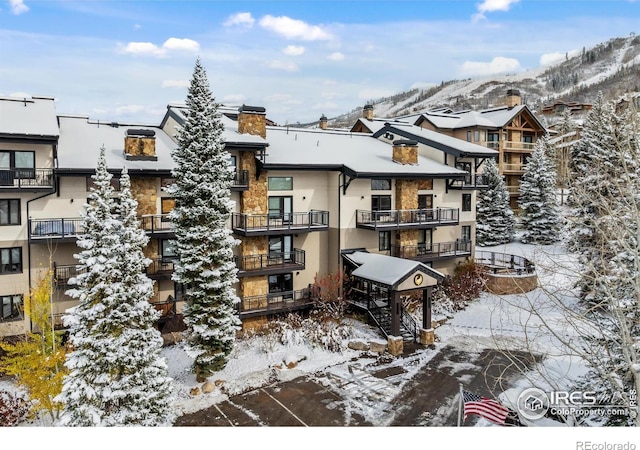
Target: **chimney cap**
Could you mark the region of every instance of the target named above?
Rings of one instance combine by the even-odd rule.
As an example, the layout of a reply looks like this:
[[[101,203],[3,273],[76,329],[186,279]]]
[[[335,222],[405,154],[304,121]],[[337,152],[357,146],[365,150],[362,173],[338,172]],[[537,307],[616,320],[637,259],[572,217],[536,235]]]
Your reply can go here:
[[[403,139],[405,140],[397,140],[393,141],[393,145],[396,146],[417,146],[418,144],[418,142],[414,140],[409,140]]]
[[[520,91],[517,89],[508,89],[507,92],[507,96],[520,96]]]
[[[244,113],[265,114],[267,110],[263,107],[259,106],[251,106],[243,104],[238,110],[239,113]]]
[[[325,121],[328,120],[326,116],[323,114],[322,115],[320,118],[321,121]]]
[[[372,110],[374,109],[373,105],[369,104],[366,104],[363,109],[366,110]]]
[[[127,129],[126,131],[126,135],[129,136],[138,136],[153,137],[155,136],[155,132],[154,130],[142,129]]]

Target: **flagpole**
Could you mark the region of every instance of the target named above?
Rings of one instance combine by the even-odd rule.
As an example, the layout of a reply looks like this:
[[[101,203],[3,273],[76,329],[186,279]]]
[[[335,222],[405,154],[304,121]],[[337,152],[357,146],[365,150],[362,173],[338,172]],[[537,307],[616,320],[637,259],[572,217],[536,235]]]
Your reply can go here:
[[[458,421],[457,426],[459,427],[461,426],[462,418],[463,398],[463,387],[462,383],[459,383],[459,404],[458,417]]]

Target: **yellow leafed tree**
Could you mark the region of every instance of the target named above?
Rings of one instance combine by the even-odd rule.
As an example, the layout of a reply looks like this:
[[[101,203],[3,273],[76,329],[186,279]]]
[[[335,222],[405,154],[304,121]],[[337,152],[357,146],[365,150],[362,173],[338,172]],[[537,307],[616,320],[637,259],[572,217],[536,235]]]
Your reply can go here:
[[[26,333],[23,339],[14,344],[8,343],[0,343],[0,347],[6,352],[6,356],[0,359],[0,372],[15,376],[18,384],[27,390],[32,401],[31,414],[44,410],[48,412],[55,421],[61,406],[54,399],[61,391],[63,378],[65,374],[64,364],[66,356],[66,350],[61,344],[61,335],[55,331],[50,320],[50,305],[52,290],[52,278],[53,274],[50,269],[38,284],[24,300],[24,312],[31,320],[35,332]]]

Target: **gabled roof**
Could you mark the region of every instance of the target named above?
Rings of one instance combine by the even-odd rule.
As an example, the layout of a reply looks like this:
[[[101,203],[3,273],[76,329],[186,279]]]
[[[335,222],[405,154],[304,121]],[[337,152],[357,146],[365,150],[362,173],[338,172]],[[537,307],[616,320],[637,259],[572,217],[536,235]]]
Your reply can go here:
[[[269,145],[266,140],[260,136],[239,133],[237,120],[238,112],[238,108],[233,107],[219,106],[218,111],[221,115],[221,121],[224,127],[222,138],[226,145],[230,147],[265,147]],[[184,125],[186,118],[185,114],[188,108],[183,104],[168,104],[167,111],[160,125],[161,129],[164,127],[169,117],[173,118],[179,125]]]
[[[55,142],[59,136],[59,132],[56,115],[54,102],[54,98],[50,97],[42,97],[20,98],[2,97],[0,100],[0,138],[25,139],[31,139],[49,141]]]
[[[417,165],[403,165],[392,161],[392,148],[390,144],[374,138],[369,133],[354,133],[345,131],[282,127],[267,127],[268,151],[263,164],[264,168],[274,170],[342,170],[352,177],[429,178],[460,178],[465,176],[466,172],[419,155]]]
[[[445,278],[443,274],[421,262],[363,251],[356,251],[349,254],[343,254],[343,257],[351,261],[354,265],[358,266],[352,273],[353,276],[375,282],[392,288],[396,288],[406,279],[418,271],[425,273],[436,281],[441,281]]]
[[[540,122],[527,105],[519,105],[512,107],[499,107],[476,111],[469,110],[450,113],[444,113],[428,111],[423,114],[413,123],[419,126],[424,120],[430,123],[435,127],[441,129],[452,129],[474,128],[478,127],[485,128],[502,128],[512,121],[518,114],[525,113],[529,115],[540,129],[545,130],[544,125]]]
[[[372,135],[375,137],[381,137],[388,133],[394,136],[389,139],[396,139],[398,135],[408,139],[415,140],[420,143],[439,150],[457,157],[498,157],[499,152],[480,145],[469,142],[434,131],[422,128],[416,125],[412,125],[397,122],[393,123],[388,123],[382,128]]]

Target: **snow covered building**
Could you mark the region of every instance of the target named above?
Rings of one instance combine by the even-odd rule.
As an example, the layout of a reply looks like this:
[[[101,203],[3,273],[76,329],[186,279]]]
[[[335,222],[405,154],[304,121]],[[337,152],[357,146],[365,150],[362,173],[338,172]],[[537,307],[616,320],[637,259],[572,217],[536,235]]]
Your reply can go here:
[[[458,263],[475,255],[475,192],[482,187],[478,173],[485,158],[496,158],[499,152],[409,124],[368,121],[375,130],[337,130],[270,126],[264,108],[243,105],[239,108],[222,107],[223,137],[236,177],[230,193],[236,206],[228,226],[242,243],[234,249],[238,273],[239,316],[247,327],[263,323],[274,314],[312,308],[311,291],[316,276],[339,272],[345,263],[345,255],[359,250],[421,262],[437,273],[451,274]],[[0,254],[2,262],[0,277],[0,297],[3,301],[0,336],[21,333],[30,326],[20,310],[23,297],[49,266],[55,270],[52,312],[57,319],[75,301],[64,293],[75,272],[76,237],[83,232],[79,212],[86,201],[101,146],[105,148],[108,168],[114,173],[113,185],[118,189],[118,176],[123,167],[128,167],[141,224],[151,239],[144,253],[152,262],[146,273],[156,281],[153,302],[166,317],[182,311],[182,289],[171,280],[175,258],[172,247],[173,227],[167,216],[175,202],[162,188],[172,183],[174,132],[184,121],[184,105],[169,105],[160,125],[101,122],[84,117],[56,114],[51,98],[35,98],[26,100],[0,99],[0,207]]]
[[[524,173],[526,163],[532,154],[537,139],[547,133],[544,126],[527,105],[522,104],[519,90],[509,89],[505,98],[504,106],[477,111],[470,110],[460,111],[440,110],[428,111],[421,114],[404,117],[397,120],[475,144],[480,146],[498,151],[499,172],[505,176],[507,187],[511,197],[510,202],[512,208],[517,209],[520,179]],[[369,124],[373,118],[372,109],[369,113],[371,119],[362,118],[353,130],[367,130],[374,131]],[[457,166],[467,172],[471,172],[468,162],[456,161]]]

